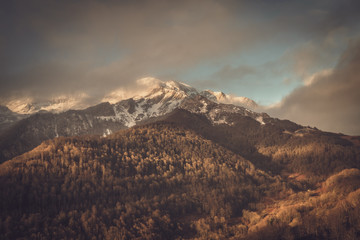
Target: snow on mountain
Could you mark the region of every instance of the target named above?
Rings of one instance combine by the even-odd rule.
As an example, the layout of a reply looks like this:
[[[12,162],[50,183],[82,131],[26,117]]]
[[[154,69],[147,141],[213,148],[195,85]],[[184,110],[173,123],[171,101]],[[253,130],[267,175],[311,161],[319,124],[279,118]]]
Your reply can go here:
[[[197,94],[197,90],[186,84],[173,81],[168,81],[164,82],[158,79],[151,77],[147,77],[136,80],[136,88],[119,88],[112,91],[103,97],[102,102],[108,102],[114,104],[124,100],[132,98],[136,100],[143,98],[151,98],[156,97],[156,94],[162,94],[163,91],[167,91],[170,92],[175,91],[179,93],[179,98],[189,95],[192,93]]]
[[[193,98],[187,99],[181,104],[180,108],[181,108],[193,113],[205,115],[214,125],[225,124],[232,126],[236,123],[236,115],[244,116],[252,118],[258,122],[262,125],[266,125],[266,120],[271,118],[265,113],[259,113],[255,112],[243,107],[230,104],[223,104],[215,102],[210,99],[200,95]]]
[[[228,94],[226,94],[222,92],[215,92],[210,90],[207,90],[200,92],[200,96],[201,95],[213,101],[226,104],[232,104],[244,107],[253,110],[255,110],[258,106],[256,102],[246,97],[240,97]]]
[[[253,106],[257,104],[248,98],[235,98],[220,92],[204,91],[200,93],[194,88],[186,84],[174,81],[160,82],[155,83],[155,87],[143,96],[139,96],[120,101],[112,105],[115,113],[115,116],[99,116],[98,118],[109,121],[118,122],[128,127],[131,127],[144,120],[151,118],[162,116],[172,111],[176,108],[182,108],[191,112],[205,115],[214,124],[224,124],[233,125],[235,120],[230,120],[229,115],[234,114],[239,114],[250,117],[262,124],[265,124],[263,119],[269,117],[265,114],[259,114],[241,106],[226,104],[222,104],[219,102],[229,102],[237,100],[247,106]]]
[[[259,122],[259,126],[269,126],[268,123],[271,123],[271,118],[266,113],[257,113],[241,106],[219,103],[222,99],[228,97],[224,94],[207,92],[207,97],[202,96],[196,89],[186,84],[173,81],[166,82],[157,82],[147,93],[142,96],[138,96],[119,101],[113,104],[106,102],[81,110],[74,110],[64,111],[64,109],[74,108],[78,108],[77,99],[67,98],[58,99],[41,104],[37,104],[34,100],[31,104],[25,104],[25,102],[13,103],[14,108],[22,112],[31,113],[35,112],[37,114],[25,115],[26,119],[17,118],[18,113],[13,113],[16,118],[2,118],[6,121],[11,120],[11,124],[0,125],[0,133],[9,136],[7,140],[2,142],[8,144],[0,147],[0,162],[32,148],[39,144],[45,140],[61,136],[97,135],[105,137],[114,132],[131,127],[143,122],[150,121],[156,121],[165,115],[171,113],[177,108],[206,117],[213,125],[218,125],[225,124],[231,126],[235,125],[245,119],[249,121],[253,120]],[[4,108],[3,110],[5,114],[11,113],[10,109]],[[7,150],[10,145],[14,150],[12,153]],[[18,132],[19,127],[24,130]]]
[[[7,101],[5,105],[12,111],[21,114],[31,114],[42,111],[46,111],[56,113],[63,112],[72,109],[81,109],[87,107],[83,100],[89,97],[85,94],[77,94],[79,95],[67,96],[60,96],[53,98],[49,100],[35,100],[34,98],[26,97],[18,98]]]
[[[101,118],[121,123],[128,127],[132,127],[138,122],[147,119],[164,115],[172,111],[181,104],[182,101],[187,98],[198,94],[197,90],[186,84],[173,81],[169,81],[165,82],[160,82],[148,93],[144,96],[139,96],[125,100],[120,101],[114,104],[113,105],[115,116],[99,117]]]
[[[116,90],[107,96],[108,103],[106,114],[101,114],[96,107],[87,109],[97,109],[96,112],[86,110],[86,118],[96,120],[99,125],[98,130],[103,129],[105,135],[109,135],[109,131],[116,131],[118,128],[131,127],[147,119],[159,117],[171,112],[177,108],[183,108],[191,112],[205,115],[214,124],[227,124],[231,125],[235,122],[229,118],[229,114],[240,114],[251,117],[263,125],[265,116],[257,114],[249,110],[257,106],[256,102],[244,97],[236,97],[219,92],[215,92],[208,90],[199,93],[196,89],[184,83],[173,81],[168,81],[164,82],[154,78],[148,77],[137,80],[138,90],[134,91]],[[46,101],[37,101],[31,98],[20,98],[8,102],[6,106],[14,112],[28,115],[43,111],[54,113],[61,113],[70,110],[83,109],[88,106],[84,104],[89,97],[84,94],[80,94],[76,96],[62,96]],[[92,126],[86,121],[81,123],[83,116],[79,113],[78,127],[72,125],[71,129],[77,129],[72,135],[71,131],[65,131],[67,136],[78,135]],[[128,94],[133,94],[135,93],[141,94],[123,100],[117,101]],[[54,136],[59,136],[57,131]],[[227,103],[235,103],[233,106]],[[75,110],[74,115],[78,114]],[[104,125],[104,128],[99,126]],[[193,101],[192,105],[189,103]]]
[[[36,111],[35,108],[32,103],[34,99],[30,98],[20,98],[18,99],[13,99],[5,103],[6,107],[8,108],[12,111],[21,114],[30,114]]]
[[[49,102],[49,105],[45,106],[44,106],[40,109],[43,110],[51,112],[55,112],[57,113],[66,111],[70,109],[81,109],[87,106],[83,102],[84,98],[88,98],[86,94],[80,94],[82,95],[74,96],[61,96],[53,99]]]
[[[164,81],[151,77],[147,77],[136,80],[136,89],[130,89],[122,88],[116,89],[102,98],[101,102],[108,102],[115,105],[114,108],[117,114],[115,119],[124,118],[128,126],[132,126],[134,121],[138,121],[144,118],[153,117],[165,114],[179,106],[180,102],[186,98],[200,94],[208,99],[219,103],[232,104],[254,110],[258,105],[252,100],[245,97],[239,97],[209,90],[199,92],[194,88],[184,83],[173,81]],[[55,113],[60,113],[71,109],[72,110],[84,109],[90,106],[87,101],[98,102],[87,95],[83,93],[77,95],[59,96],[49,99],[42,100],[29,97],[20,97],[0,102],[12,111],[21,114],[33,114],[41,111],[45,111]],[[123,113],[122,105],[121,101],[132,99],[135,101],[135,109],[133,112]]]

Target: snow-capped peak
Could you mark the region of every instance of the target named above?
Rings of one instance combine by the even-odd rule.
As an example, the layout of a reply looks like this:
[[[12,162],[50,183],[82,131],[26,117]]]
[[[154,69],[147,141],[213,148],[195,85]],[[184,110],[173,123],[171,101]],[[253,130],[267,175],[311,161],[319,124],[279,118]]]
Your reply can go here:
[[[41,111],[46,111],[53,112],[57,113],[66,111],[70,109],[79,109],[87,107],[83,100],[89,97],[83,93],[77,95],[67,96],[63,95],[52,98],[48,100],[36,100],[33,98],[28,97],[16,98],[8,101],[5,105],[12,111],[21,114],[32,114]]]
[[[246,97],[241,97],[235,96],[231,94],[226,94],[222,92],[215,92],[210,90],[207,90],[200,92],[200,96],[201,95],[213,101],[226,104],[231,104],[240,106],[253,110],[257,108],[258,106],[256,102]]]
[[[143,98],[149,99],[161,97],[165,100],[171,98],[181,100],[179,99],[184,99],[187,97],[192,96],[198,94],[197,90],[186,84],[174,81],[168,81],[164,82],[160,82],[156,87],[151,90],[149,94],[148,94]]]
[[[219,92],[208,90],[199,92],[194,88],[184,83],[171,80],[169,81],[162,81],[156,78],[150,77],[146,77],[136,80],[136,85],[132,87],[128,87],[124,86],[114,90],[102,98],[101,102],[108,102],[114,105],[117,112],[122,111],[118,106],[123,106],[131,116],[127,116],[130,122],[139,121],[146,118],[159,116],[168,113],[180,105],[182,101],[188,98],[200,95],[214,102],[238,105],[253,110],[258,106],[255,102],[245,97],[239,97]],[[90,102],[95,103],[100,101],[89,96],[83,93],[83,94],[56,96],[50,99],[36,99],[29,97],[17,97],[5,102],[0,101],[0,104],[5,105],[14,112],[24,114],[32,114],[41,111],[46,111],[58,113],[73,109],[73,110],[86,108]],[[131,110],[124,102],[133,102]]]
[[[127,127],[133,126],[138,122],[152,117],[156,117],[164,115],[172,111],[182,103],[187,98],[198,94],[197,90],[186,84],[174,81],[168,81],[164,82],[160,81],[153,81],[153,79],[141,79],[141,82],[151,80],[154,84],[153,88],[146,94],[142,96],[138,96],[117,102],[114,106],[115,115],[111,120],[120,122]]]
[[[196,94],[198,93],[196,89],[184,83],[179,82],[171,80],[171,81],[162,82],[160,85],[162,87],[167,89],[179,91],[183,91],[185,93],[189,95]]]
[[[152,98],[156,97],[165,93],[177,93],[178,97],[182,98],[193,95],[198,93],[196,89],[184,83],[179,82],[171,80],[169,81],[162,81],[156,78],[150,77],[146,77],[136,80],[136,87],[122,87],[114,90],[102,98],[102,102],[108,102],[112,104],[128,99],[133,98],[131,99],[138,100],[144,98]]]

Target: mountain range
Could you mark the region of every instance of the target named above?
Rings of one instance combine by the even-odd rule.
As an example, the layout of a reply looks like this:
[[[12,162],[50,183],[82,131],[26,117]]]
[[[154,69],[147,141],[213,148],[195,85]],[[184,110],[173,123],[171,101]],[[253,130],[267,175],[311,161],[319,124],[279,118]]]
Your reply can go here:
[[[321,131],[314,127],[302,126],[291,121],[274,118],[265,113],[255,112],[257,104],[249,99],[206,90],[201,91],[182,83],[171,81],[159,83],[146,94],[112,103],[106,102],[80,110],[72,109],[64,111],[39,109],[33,113],[21,114],[13,112],[7,107],[0,107],[1,130],[0,135],[0,208],[2,213],[0,224],[0,239],[30,238],[51,239],[284,239],[358,239],[360,235],[360,138]]]
[[[242,97],[232,97],[220,92],[213,92],[209,90],[199,92],[194,88],[185,84],[173,81],[158,83],[149,93],[144,96],[138,96],[120,101],[113,104],[106,102],[81,110],[70,110],[59,112],[58,102],[51,105],[51,101],[36,105],[23,103],[29,111],[25,111],[22,107],[20,112],[27,114],[22,114],[10,111],[7,107],[2,107],[0,114],[0,161],[4,161],[33,148],[45,140],[61,136],[74,136],[94,134],[105,136],[122,129],[128,128],[140,123],[163,116],[171,112],[177,108],[181,108],[197,114],[202,114],[208,118],[214,124],[234,124],[229,120],[227,115],[239,114],[250,117],[262,124],[270,117],[265,114],[259,114],[248,109],[256,107],[256,103],[248,98]],[[228,102],[234,100],[236,103],[244,106],[222,104],[219,102]],[[38,106],[46,106],[47,111]],[[70,104],[74,109],[79,108]],[[68,101],[62,100],[63,103]]]

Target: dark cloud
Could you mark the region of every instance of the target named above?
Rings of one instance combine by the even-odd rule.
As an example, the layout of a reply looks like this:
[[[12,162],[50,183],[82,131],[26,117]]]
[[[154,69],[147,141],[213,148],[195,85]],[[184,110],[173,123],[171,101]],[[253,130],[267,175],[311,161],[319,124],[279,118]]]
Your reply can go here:
[[[229,86],[234,84],[241,85],[248,88],[250,92],[255,92],[257,88],[267,85],[277,88],[280,82],[293,86],[311,76],[314,72],[331,67],[335,64],[336,59],[346,45],[349,39],[359,34],[360,15],[355,13],[355,9],[360,9],[360,1],[346,1],[342,2],[336,1],[240,1],[230,10],[234,12],[243,9],[249,10],[243,15],[244,19],[254,17],[258,24],[255,31],[259,31],[263,33],[258,35],[261,40],[260,44],[255,42],[251,51],[245,52],[250,58],[254,58],[252,54],[258,55],[259,63],[248,63],[245,56],[243,61],[237,65],[235,61],[224,61],[223,66],[211,74],[205,77],[201,76],[196,83],[199,87],[214,87],[218,89],[222,86]],[[276,50],[277,58],[269,59],[269,61],[261,64],[263,57],[274,54]],[[283,96],[287,94],[275,91],[273,95]],[[263,53],[259,54],[259,46]],[[283,91],[283,86],[278,91]],[[258,96],[262,94],[260,89]]]
[[[360,135],[360,110],[359,112],[360,98],[359,90],[360,88],[360,40],[355,40],[350,43],[348,48],[342,56],[333,71],[326,74],[319,74],[312,79],[311,84],[298,88],[285,98],[283,100],[280,106],[266,110],[274,116],[289,119],[305,125],[315,126],[327,131],[340,132],[355,135]]]
[[[2,13],[2,22],[11,23],[1,30],[1,38],[8,47],[2,50],[1,59],[1,94],[12,94],[20,89],[31,90],[35,89],[37,94],[47,94],[53,92],[64,92],[82,85],[84,91],[90,91],[94,88],[101,92],[105,92],[117,86],[132,85],[136,78],[148,75],[159,75],[167,71],[173,72],[175,76],[184,69],[205,60],[223,56],[236,49],[240,49],[250,44],[252,36],[242,36],[230,26],[236,17],[230,14],[226,5],[222,5],[214,1],[200,2],[196,1],[181,1],[181,3],[165,1],[58,1],[15,1],[8,3],[7,10]]]
[[[202,88],[211,88],[216,85],[219,91],[222,86],[234,84],[247,86],[245,80],[250,76],[259,80],[258,87],[264,82],[270,86],[271,76],[281,78],[275,85],[293,76],[283,76],[288,71],[299,72],[298,76],[314,65],[320,66],[337,54],[329,50],[333,46],[325,47],[320,46],[327,39],[330,44],[335,33],[343,28],[346,36],[350,34],[359,20],[358,1],[330,1],[326,0],[310,1],[246,1],[224,0],[194,1],[190,0],[178,1],[152,0],[137,1],[85,0],[74,1],[36,0],[30,1],[14,0],[1,3],[0,14],[0,99],[26,95],[38,98],[52,97],[58,94],[69,94],[83,92],[98,99],[118,88],[130,91],[137,89],[136,79],[147,76],[171,78],[196,85],[197,74],[207,71],[210,78],[200,84]],[[269,55],[274,46],[289,53],[282,59],[265,64],[251,64],[233,61],[240,58],[244,59],[258,49],[269,49]],[[211,66],[206,70],[200,68],[205,64]],[[189,75],[193,75],[192,79],[185,79]],[[304,48],[297,47],[304,44]]]

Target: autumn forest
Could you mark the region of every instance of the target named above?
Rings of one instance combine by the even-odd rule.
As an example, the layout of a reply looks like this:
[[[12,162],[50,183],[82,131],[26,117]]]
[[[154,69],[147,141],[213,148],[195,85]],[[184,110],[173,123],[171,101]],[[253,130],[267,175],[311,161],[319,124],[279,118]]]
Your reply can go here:
[[[214,128],[211,134],[190,129],[184,119],[181,125],[170,116],[167,121],[151,123],[118,132],[107,137],[88,136],[67,138],[61,137],[46,141],[34,149],[2,164],[0,170],[1,193],[0,208],[1,213],[0,232],[1,239],[229,239],[357,239],[360,235],[360,191],[359,148],[344,139],[326,135],[318,136],[312,135],[290,139],[288,134],[279,135],[276,147],[264,137],[260,142],[247,136],[248,142],[243,142],[238,133],[228,135],[229,140],[215,141],[213,134],[226,131]],[[249,146],[242,150],[236,145]],[[202,130],[211,126],[204,124]],[[250,159],[242,157],[241,152]],[[261,165],[265,160],[269,163]]]

